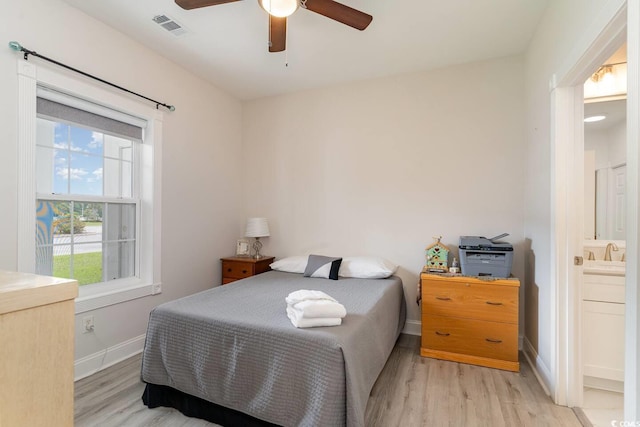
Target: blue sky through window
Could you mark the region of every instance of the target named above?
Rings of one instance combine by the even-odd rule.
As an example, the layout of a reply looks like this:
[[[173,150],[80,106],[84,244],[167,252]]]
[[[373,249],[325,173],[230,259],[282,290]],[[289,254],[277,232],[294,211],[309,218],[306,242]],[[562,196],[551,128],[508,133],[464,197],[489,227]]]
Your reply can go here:
[[[53,192],[61,194],[66,193],[103,196],[103,143],[104,137],[102,133],[61,123],[56,123],[54,135],[54,173]]]

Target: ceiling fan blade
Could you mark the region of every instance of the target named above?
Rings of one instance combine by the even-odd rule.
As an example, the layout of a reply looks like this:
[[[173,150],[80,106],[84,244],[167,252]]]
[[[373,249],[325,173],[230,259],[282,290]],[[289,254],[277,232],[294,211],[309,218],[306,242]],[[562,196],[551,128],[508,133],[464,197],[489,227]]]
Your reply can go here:
[[[332,0],[306,0],[306,8],[309,10],[357,29],[360,30],[364,30],[371,22],[373,18],[372,16]]]
[[[216,5],[238,1],[240,0],[175,0],[175,3],[183,9],[188,10],[211,6]]]
[[[285,50],[286,46],[286,33],[287,19],[286,17],[280,18],[269,15],[269,52],[280,52]]]

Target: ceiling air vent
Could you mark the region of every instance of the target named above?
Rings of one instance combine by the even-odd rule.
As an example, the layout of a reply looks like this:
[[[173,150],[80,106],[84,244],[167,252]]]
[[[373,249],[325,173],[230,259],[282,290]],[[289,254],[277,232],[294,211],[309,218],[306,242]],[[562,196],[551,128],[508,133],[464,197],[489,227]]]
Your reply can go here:
[[[157,15],[152,20],[161,26],[175,36],[179,36],[185,34],[186,32],[182,25],[181,25],[173,19],[164,14],[162,15]]]

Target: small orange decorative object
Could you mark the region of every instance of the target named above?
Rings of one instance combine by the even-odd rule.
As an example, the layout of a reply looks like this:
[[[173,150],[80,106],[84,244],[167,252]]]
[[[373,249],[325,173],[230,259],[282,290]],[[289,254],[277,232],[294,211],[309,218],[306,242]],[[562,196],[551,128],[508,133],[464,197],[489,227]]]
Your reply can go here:
[[[436,241],[435,243],[425,249],[426,263],[425,270],[429,272],[448,272],[448,261],[449,249],[440,242],[442,237],[441,235],[437,237],[433,237]]]

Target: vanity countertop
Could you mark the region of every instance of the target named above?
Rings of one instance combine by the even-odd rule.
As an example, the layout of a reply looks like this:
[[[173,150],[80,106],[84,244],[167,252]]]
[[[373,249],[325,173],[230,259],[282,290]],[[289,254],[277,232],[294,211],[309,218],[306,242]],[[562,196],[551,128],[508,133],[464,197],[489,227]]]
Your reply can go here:
[[[607,275],[624,276],[626,269],[626,263],[622,261],[613,261],[591,260],[585,260],[584,263],[583,270],[584,274],[601,275]]]

